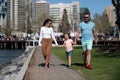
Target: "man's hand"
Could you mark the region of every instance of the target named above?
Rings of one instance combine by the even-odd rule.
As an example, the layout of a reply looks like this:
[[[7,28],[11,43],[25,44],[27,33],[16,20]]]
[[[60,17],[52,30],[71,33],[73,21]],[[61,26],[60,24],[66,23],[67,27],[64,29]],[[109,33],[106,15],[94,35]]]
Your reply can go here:
[[[76,39],[74,42],[74,45],[76,45],[77,41],[76,43]]]
[[[98,38],[95,39],[95,44],[99,43],[98,42]]]

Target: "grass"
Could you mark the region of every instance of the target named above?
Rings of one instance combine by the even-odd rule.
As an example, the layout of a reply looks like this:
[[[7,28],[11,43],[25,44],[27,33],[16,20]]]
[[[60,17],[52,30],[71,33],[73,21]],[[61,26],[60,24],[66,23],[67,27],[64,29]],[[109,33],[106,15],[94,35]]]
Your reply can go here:
[[[82,58],[82,48],[80,47],[74,47],[74,52],[72,56],[72,65],[73,69],[79,72],[81,76],[82,76],[86,79],[84,80],[119,80],[120,78],[119,79],[120,73],[120,56],[119,52],[115,51],[111,52],[108,53],[103,51],[99,48],[97,47],[93,47],[92,54],[92,59],[91,63],[93,68],[92,70],[89,70],[83,67],[82,66],[83,61]],[[54,47],[53,49],[52,47],[52,52],[60,58],[67,64],[67,62],[65,52],[65,48],[63,47]]]

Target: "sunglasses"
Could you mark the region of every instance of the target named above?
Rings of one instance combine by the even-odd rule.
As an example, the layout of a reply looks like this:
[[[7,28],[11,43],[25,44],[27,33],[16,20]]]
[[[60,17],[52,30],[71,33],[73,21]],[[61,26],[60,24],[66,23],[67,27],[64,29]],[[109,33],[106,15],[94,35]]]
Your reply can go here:
[[[90,18],[88,17],[83,17],[86,18]]]

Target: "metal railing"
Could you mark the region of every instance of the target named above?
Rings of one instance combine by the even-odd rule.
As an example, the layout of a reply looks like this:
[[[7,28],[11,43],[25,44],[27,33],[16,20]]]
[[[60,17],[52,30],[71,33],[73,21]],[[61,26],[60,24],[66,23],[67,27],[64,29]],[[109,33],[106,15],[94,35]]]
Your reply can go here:
[[[39,46],[39,40],[26,40],[26,46],[35,47],[35,46]]]

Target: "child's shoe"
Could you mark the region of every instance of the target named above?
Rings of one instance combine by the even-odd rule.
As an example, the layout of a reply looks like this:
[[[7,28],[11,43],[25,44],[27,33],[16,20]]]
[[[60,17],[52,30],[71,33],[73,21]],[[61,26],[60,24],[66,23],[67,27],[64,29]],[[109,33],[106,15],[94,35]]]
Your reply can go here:
[[[70,65],[67,66],[69,67],[67,68],[72,69],[72,66]]]

